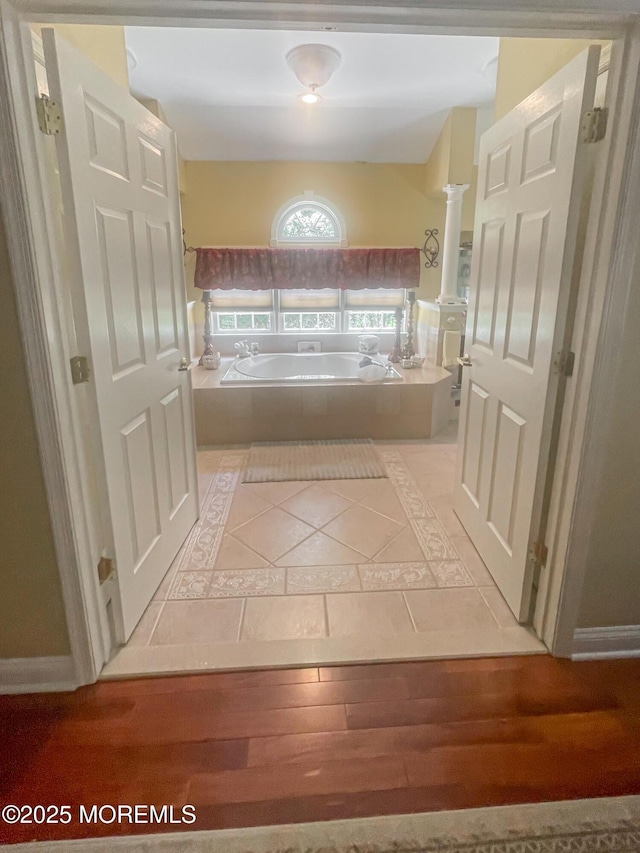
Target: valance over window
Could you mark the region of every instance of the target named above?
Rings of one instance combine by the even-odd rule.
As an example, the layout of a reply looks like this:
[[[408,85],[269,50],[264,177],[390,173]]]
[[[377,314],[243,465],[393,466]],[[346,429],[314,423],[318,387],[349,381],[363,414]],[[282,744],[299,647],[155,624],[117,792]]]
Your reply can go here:
[[[415,288],[419,285],[420,271],[419,248],[362,248],[352,249],[295,247],[297,248],[198,248],[194,284],[204,290],[220,289],[271,290],[338,288],[342,290],[353,290],[379,288]]]

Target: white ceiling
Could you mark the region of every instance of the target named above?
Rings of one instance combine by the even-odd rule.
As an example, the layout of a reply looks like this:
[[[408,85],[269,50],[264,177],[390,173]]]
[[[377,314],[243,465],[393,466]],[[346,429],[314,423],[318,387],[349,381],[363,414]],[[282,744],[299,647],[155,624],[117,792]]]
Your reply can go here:
[[[494,98],[496,61],[499,39],[493,38],[258,30],[194,29],[126,27],[126,41],[130,62],[131,91],[137,96],[159,100],[170,124],[176,131],[182,156],[190,160],[304,160],[308,161],[425,162],[451,107],[485,105]],[[334,46],[342,55],[342,63],[328,84],[321,89],[322,102],[313,106],[300,104],[296,97],[305,91],[285,62],[285,53],[298,44],[320,42]]]

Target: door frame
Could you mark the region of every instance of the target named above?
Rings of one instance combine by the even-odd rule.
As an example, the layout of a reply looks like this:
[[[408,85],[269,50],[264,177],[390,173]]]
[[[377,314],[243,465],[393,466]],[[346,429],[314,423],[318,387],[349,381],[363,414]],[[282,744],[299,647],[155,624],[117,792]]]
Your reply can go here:
[[[350,4],[343,0],[289,4],[266,0],[212,0],[183,10],[179,0],[167,0],[161,5],[141,2],[132,13],[128,0],[69,0],[63,13],[55,0],[0,0],[0,140],[5,166],[0,172],[0,192],[14,282],[28,375],[54,536],[77,686],[95,681],[110,652],[105,609],[93,561],[96,521],[86,502],[86,464],[79,451],[82,429],[68,369],[69,354],[65,331],[68,307],[62,297],[43,157],[43,137],[37,132],[31,92],[33,68],[29,22],[321,30],[332,25],[350,31],[613,39],[610,81],[613,122],[599,155],[583,268],[573,341],[578,367],[563,402],[560,447],[567,451],[558,456],[551,499],[548,569],[542,575],[534,625],[553,654],[571,656],[594,506],[595,488],[601,463],[598,447],[606,435],[611,390],[608,380],[617,362],[617,346],[638,251],[634,202],[640,195],[640,29],[637,0],[621,10],[618,0],[582,0],[583,12],[577,13],[575,0],[563,0],[532,11],[525,0],[479,0],[472,12],[459,0],[444,0],[439,9],[401,2],[386,6]]]

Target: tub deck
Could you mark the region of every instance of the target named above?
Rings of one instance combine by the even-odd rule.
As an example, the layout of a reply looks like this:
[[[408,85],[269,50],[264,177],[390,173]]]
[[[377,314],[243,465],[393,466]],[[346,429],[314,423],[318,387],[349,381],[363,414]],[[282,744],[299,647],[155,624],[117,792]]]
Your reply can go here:
[[[375,384],[368,384],[355,380],[340,380],[335,383],[305,381],[295,382],[244,382],[240,385],[221,384],[221,380],[234,358],[223,358],[220,369],[211,371],[197,365],[192,371],[197,445],[202,446],[245,443],[260,441],[315,440],[345,438],[399,439],[420,439],[433,437],[445,427],[454,413],[451,395],[452,374],[438,366],[407,369],[398,368],[404,381]]]

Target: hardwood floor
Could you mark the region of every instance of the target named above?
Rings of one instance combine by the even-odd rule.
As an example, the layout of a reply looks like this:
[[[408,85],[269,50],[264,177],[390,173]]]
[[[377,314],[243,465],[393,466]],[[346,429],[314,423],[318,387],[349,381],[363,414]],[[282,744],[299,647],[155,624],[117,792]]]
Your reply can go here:
[[[530,656],[230,673],[101,683],[70,694],[0,697],[0,803],[71,805],[71,824],[0,825],[0,840],[6,842],[270,824],[584,797],[640,793],[640,660],[572,663],[543,656]],[[80,804],[152,804],[195,805],[196,824],[81,824],[76,820]]]

